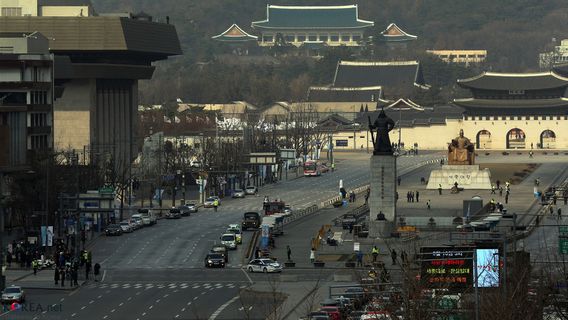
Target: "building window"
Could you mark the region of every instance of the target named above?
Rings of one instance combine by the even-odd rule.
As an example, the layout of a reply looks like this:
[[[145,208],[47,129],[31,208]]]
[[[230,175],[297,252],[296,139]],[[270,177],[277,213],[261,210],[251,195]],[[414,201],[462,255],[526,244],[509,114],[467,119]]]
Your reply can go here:
[[[308,40],[311,41],[317,41],[317,35],[313,34],[311,34],[308,36]]]
[[[20,7],[2,7],[1,11],[1,15],[4,16],[22,16],[22,8]]]
[[[31,104],[35,105],[40,104],[48,104],[47,99],[47,92],[45,91],[32,91],[30,94],[31,98],[30,100]]]
[[[304,42],[306,40],[306,36],[304,35],[298,35],[297,38],[297,42]]]
[[[285,38],[286,42],[295,42],[295,36],[293,35],[286,35]]]
[[[348,145],[348,140],[336,140],[336,146],[339,147],[347,147]]]
[[[319,38],[320,41],[327,42],[328,40],[328,36],[326,35],[320,35]]]
[[[331,42],[338,42],[339,40],[339,35],[335,34],[332,34],[330,37]]]
[[[351,35],[342,35],[341,38],[342,42],[349,42],[351,37],[349,36]]]
[[[356,42],[360,41],[361,39],[361,35],[353,35],[352,38],[353,41]]]
[[[47,125],[47,114],[45,113],[31,113],[30,116],[30,127],[46,127]]]
[[[47,144],[48,138],[47,140],[47,135],[32,135],[31,138],[31,148],[32,150],[45,149],[48,147],[48,142]]]
[[[271,35],[264,35],[262,39],[264,43],[265,42],[273,42],[273,36]]]

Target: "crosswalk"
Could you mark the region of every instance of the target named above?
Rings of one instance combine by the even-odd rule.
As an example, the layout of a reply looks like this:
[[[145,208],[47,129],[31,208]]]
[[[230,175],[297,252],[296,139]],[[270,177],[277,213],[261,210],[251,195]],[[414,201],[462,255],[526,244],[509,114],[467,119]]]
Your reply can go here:
[[[200,289],[211,290],[227,288],[230,289],[234,289],[236,288],[243,289],[247,287],[243,282],[213,283],[182,282],[180,283],[92,283],[86,286],[87,289],[173,289]]]

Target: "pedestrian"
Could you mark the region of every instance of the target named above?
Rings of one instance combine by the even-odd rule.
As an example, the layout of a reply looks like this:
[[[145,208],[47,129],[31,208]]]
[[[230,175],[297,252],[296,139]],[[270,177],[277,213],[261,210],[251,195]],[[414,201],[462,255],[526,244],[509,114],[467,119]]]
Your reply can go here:
[[[443,185],[439,184],[438,189],[439,195],[442,195],[442,186]]]
[[[335,164],[336,163],[332,162],[331,167],[332,172],[334,172],[335,168]]]
[[[491,187],[491,193],[489,194],[496,194],[495,190],[495,188],[496,190],[495,185],[492,184]]]
[[[59,269],[57,266],[54,271],[54,280],[56,287],[58,284],[60,275],[59,274]]]
[[[37,275],[38,266],[38,262],[37,259],[35,259],[32,261],[32,265],[34,276]]]
[[[95,263],[94,268],[94,278],[96,283],[98,280],[98,275],[99,277],[101,267],[99,263]]]
[[[352,234],[353,232],[353,225],[355,224],[352,223],[350,224],[349,225],[349,233]]]
[[[549,206],[549,214],[552,215],[553,215],[553,207],[551,206]]]
[[[363,204],[368,205],[369,194],[367,193],[364,198],[365,199],[365,203]]]
[[[408,191],[406,197],[407,195],[407,201],[409,204],[410,200],[410,191]]]
[[[507,192],[505,196],[505,204],[508,204],[509,197],[509,193]]]
[[[59,271],[60,275],[61,287],[64,287],[65,285],[65,272],[64,268],[61,268]]]
[[[557,211],[558,219],[561,219],[561,216],[562,212],[561,208],[558,208]]]
[[[310,259],[311,263],[314,263],[315,261],[316,256],[315,255],[315,248],[312,248],[310,252]]]
[[[503,195],[503,189],[501,186],[499,189],[499,194],[501,198]]]
[[[71,275],[72,275],[73,283],[74,286],[78,286],[78,272],[77,268],[72,268]]]
[[[557,196],[555,193],[553,196],[553,204],[556,205],[557,201]]]
[[[536,223],[535,221],[536,225],[537,226],[538,226],[540,221],[540,216],[537,215],[536,218]]]
[[[497,180],[496,183],[496,188],[499,189],[500,187],[500,182],[501,184],[500,180]]]
[[[392,249],[391,254],[392,261],[392,265],[396,265],[397,254],[395,250],[396,249]]]
[[[85,279],[88,280],[89,280],[89,276],[91,269],[91,262],[89,261],[87,261],[85,265]]]
[[[441,159],[440,162],[440,166],[443,166],[444,164],[444,159]]]
[[[216,198],[213,203],[215,213],[216,212],[217,212],[219,204],[219,202]]]
[[[357,260],[357,266],[359,267],[363,267],[363,255],[362,251],[358,250],[360,251],[357,251],[357,256],[356,254]]]
[[[401,253],[401,260],[404,266],[407,262],[407,255],[405,251],[403,250]]]
[[[288,261],[291,261],[291,249],[289,245],[287,245],[287,257]]]
[[[373,246],[372,250],[373,262],[376,262],[379,254],[379,250],[378,250],[377,246]]]
[[[415,194],[416,198],[416,202],[419,202],[419,194],[420,196],[418,189]]]
[[[429,210],[431,209],[431,203],[429,199],[426,203],[428,211]]]
[[[415,196],[413,191],[410,191],[410,194],[411,202],[415,202],[414,201]]]
[[[397,179],[398,186],[402,185],[401,184],[401,178],[399,175]]]
[[[12,258],[12,252],[8,251],[6,256],[6,260],[8,267],[11,267],[12,260],[13,256]]]

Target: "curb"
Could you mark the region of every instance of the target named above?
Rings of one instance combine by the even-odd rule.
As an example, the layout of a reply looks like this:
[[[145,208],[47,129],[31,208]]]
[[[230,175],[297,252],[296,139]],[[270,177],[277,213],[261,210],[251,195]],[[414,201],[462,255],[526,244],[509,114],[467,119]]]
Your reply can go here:
[[[51,287],[33,286],[27,286],[23,285],[19,286],[24,289],[33,290],[43,290],[62,291],[72,291],[80,288],[85,285],[88,282],[86,281],[81,282],[78,286],[66,287],[55,286]]]

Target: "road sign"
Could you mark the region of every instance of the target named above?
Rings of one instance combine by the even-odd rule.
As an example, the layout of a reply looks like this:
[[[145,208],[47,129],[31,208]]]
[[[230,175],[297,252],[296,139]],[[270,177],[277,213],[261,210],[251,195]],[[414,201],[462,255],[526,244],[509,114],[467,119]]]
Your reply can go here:
[[[568,226],[559,226],[559,235],[562,236],[568,236]]]
[[[99,191],[100,194],[107,193],[105,194],[112,193],[114,192],[114,189],[111,187],[102,187],[104,188],[100,188]]]

